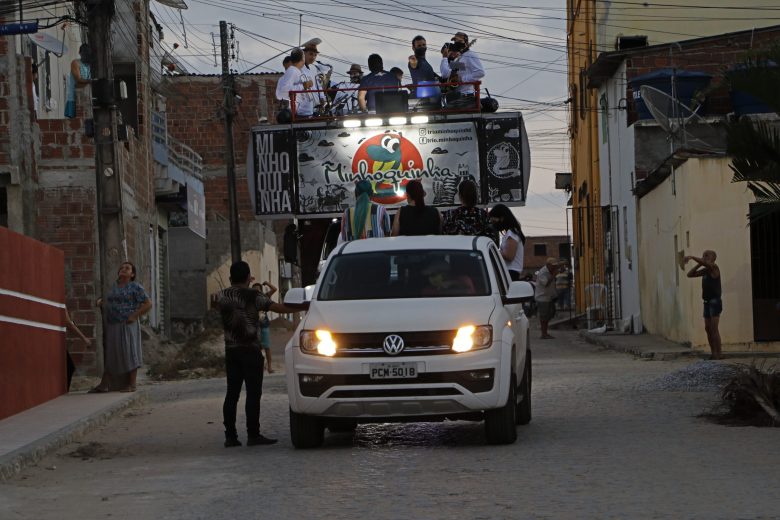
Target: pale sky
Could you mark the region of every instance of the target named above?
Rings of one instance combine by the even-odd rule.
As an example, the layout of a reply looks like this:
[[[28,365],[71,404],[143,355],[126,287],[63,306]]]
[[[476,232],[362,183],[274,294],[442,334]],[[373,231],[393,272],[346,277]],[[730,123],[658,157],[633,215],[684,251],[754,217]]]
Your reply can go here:
[[[351,0],[292,1],[288,0],[187,0],[188,9],[180,12],[157,2],[152,2],[152,11],[162,25],[167,46],[180,45],[173,53],[192,72],[215,74],[222,72],[219,54],[219,20],[235,24],[239,59],[231,66],[242,72],[299,43],[299,25],[302,42],[314,37],[321,39],[319,60],[334,66],[333,83],[344,80],[350,63],[359,63],[367,72],[367,56],[373,52],[383,56],[386,71],[396,65],[407,73],[407,59],[411,52],[411,39],[419,33],[428,39],[428,60],[438,69],[441,45],[459,31],[468,32],[470,40],[479,40],[472,48],[480,57],[486,70],[483,87],[499,100],[500,110],[518,110],[523,113],[531,147],[531,174],[526,206],[516,211],[525,233],[530,236],[566,234],[566,194],[554,188],[554,174],[558,171],[570,171],[567,129],[566,44],[565,1],[517,0],[395,0],[386,4]],[[282,71],[281,56],[254,71]]]

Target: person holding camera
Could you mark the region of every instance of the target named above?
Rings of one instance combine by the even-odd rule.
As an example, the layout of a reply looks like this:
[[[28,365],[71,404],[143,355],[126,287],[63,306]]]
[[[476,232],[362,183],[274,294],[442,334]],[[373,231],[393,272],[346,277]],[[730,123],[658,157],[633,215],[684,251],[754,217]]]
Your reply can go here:
[[[459,32],[452,38],[452,43],[445,43],[441,51],[443,57],[440,67],[441,76],[449,82],[471,82],[481,80],[485,75],[485,71],[480,59],[475,51],[471,50],[467,33]],[[458,85],[456,91],[462,96],[473,96],[475,92],[474,84]]]

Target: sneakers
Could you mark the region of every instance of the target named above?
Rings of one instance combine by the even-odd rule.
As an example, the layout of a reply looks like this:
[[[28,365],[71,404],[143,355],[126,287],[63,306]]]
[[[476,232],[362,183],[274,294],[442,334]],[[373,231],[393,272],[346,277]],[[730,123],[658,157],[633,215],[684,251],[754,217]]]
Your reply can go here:
[[[269,445],[277,443],[277,439],[273,439],[265,437],[261,433],[260,435],[248,437],[247,442],[247,446],[264,445]]]
[[[238,439],[236,436],[228,436],[225,440],[224,445],[226,448],[242,446],[242,444]]]

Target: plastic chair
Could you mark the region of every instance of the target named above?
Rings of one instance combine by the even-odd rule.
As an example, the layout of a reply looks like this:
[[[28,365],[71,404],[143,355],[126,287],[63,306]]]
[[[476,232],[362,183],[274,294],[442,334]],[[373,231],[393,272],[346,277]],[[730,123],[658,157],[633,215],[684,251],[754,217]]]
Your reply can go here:
[[[606,309],[607,289],[605,284],[591,284],[585,287],[586,313],[588,330],[593,329],[594,327],[594,323],[598,317],[600,312],[606,314]]]

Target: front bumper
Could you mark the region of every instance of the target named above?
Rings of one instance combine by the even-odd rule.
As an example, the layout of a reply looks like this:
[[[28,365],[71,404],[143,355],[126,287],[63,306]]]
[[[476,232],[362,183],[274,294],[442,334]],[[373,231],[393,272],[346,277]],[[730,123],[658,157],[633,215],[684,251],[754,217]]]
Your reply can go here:
[[[448,355],[383,357],[371,358],[330,358],[302,353],[297,346],[287,346],[285,357],[290,408],[297,413],[330,417],[347,417],[363,419],[447,415],[482,411],[502,406],[506,398],[510,375],[511,347],[505,347],[501,341],[496,341],[491,348],[472,352]],[[371,363],[415,363],[417,374],[416,378],[396,379],[370,379]]]

